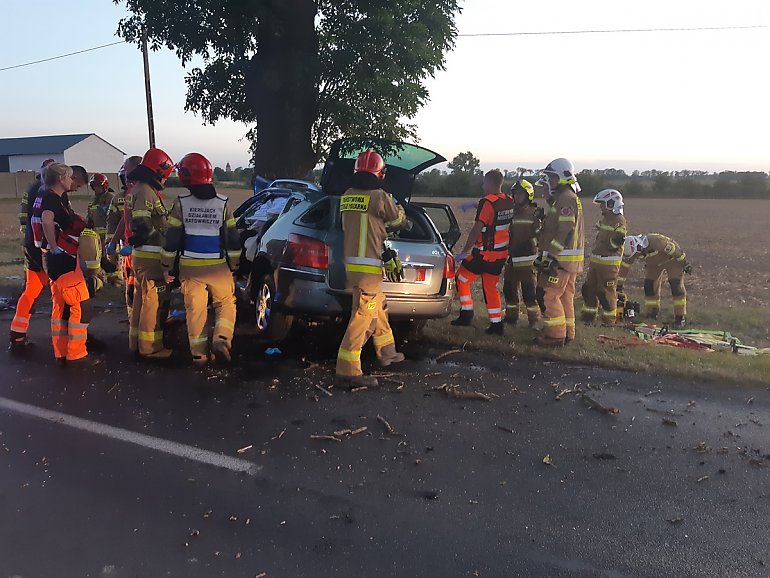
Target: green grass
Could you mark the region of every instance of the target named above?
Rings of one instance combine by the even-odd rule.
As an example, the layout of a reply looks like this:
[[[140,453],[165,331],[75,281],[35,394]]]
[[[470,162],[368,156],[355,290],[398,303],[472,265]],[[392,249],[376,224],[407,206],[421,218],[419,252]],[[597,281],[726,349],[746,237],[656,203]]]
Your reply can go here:
[[[428,323],[425,330],[425,338],[437,344],[474,350],[578,363],[587,365],[661,375],[726,382],[733,384],[770,385],[770,354],[750,356],[719,352],[700,352],[661,345],[621,346],[598,343],[597,339],[601,334],[615,337],[632,336],[631,332],[621,327],[605,328],[597,326],[586,326],[578,321],[576,341],[569,346],[559,349],[543,349],[532,344],[532,339],[537,333],[526,327],[506,327],[506,334],[503,338],[486,335],[487,319],[477,302],[476,318],[472,327],[453,327],[448,324],[455,316]],[[770,327],[770,311],[764,308],[726,308],[711,307],[703,311],[697,311],[688,318],[692,327],[728,331],[747,345],[767,346],[768,327]]]

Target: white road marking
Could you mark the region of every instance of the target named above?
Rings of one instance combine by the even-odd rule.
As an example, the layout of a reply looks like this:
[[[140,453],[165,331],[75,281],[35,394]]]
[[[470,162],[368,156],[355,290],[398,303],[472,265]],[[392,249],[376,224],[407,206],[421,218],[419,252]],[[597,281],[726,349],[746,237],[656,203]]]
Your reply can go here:
[[[58,424],[64,425],[101,436],[133,444],[164,453],[205,464],[228,469],[235,472],[242,472],[254,477],[263,467],[252,462],[168,440],[147,435],[54,411],[0,397],[0,408],[18,414],[34,417]]]

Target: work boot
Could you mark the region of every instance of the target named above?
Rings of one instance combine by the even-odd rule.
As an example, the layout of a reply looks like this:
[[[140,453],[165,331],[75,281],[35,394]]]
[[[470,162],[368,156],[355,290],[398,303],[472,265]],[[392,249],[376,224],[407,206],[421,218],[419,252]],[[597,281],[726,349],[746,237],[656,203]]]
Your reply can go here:
[[[140,359],[156,361],[157,360],[161,361],[170,359],[173,354],[173,350],[165,348],[157,352],[146,355],[139,354]]]
[[[458,318],[454,320],[449,323],[453,326],[471,326],[474,314],[472,310],[461,310]]]
[[[26,334],[23,334],[12,332],[8,350],[13,355],[23,355],[29,353],[34,348],[35,344],[27,339]]]
[[[220,363],[227,364],[231,363],[232,359],[231,355],[230,348],[225,340],[221,339],[214,339],[212,345],[213,353],[216,359]]]
[[[387,367],[394,363],[398,363],[403,362],[405,359],[404,353],[396,352],[388,357],[384,357],[378,360],[381,367]]]
[[[504,324],[500,322],[495,323],[490,323],[489,327],[485,331],[486,335],[491,335],[504,336]]]
[[[565,339],[545,337],[546,336],[538,336],[532,341],[535,345],[548,348],[554,348],[563,347],[565,344]]]
[[[83,357],[76,360],[66,360],[66,368],[85,369],[89,369],[94,367],[100,364],[101,360],[88,355],[88,356]]]
[[[505,323],[516,326],[519,315],[519,310],[516,308],[510,307],[512,308],[506,308],[506,313],[504,319]]]
[[[349,376],[345,376],[337,374],[335,377],[335,386],[343,390],[349,390],[361,387],[378,387],[379,383],[376,377],[369,375]]]
[[[192,364],[193,368],[197,371],[201,371],[205,369],[208,365],[210,360],[208,356],[204,355],[193,355]]]
[[[686,321],[684,317],[685,316],[676,316],[674,322],[672,326],[675,329],[684,329],[686,326]]]

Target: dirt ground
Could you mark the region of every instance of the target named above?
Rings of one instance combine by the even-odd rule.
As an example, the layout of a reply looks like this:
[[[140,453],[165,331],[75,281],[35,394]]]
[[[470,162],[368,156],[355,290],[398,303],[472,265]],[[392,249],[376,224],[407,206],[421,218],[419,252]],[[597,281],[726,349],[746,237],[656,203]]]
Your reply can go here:
[[[770,307],[770,246],[763,241],[770,221],[770,202],[758,200],[627,199],[625,213],[632,234],[657,232],[671,237],[681,244],[694,268],[694,274],[686,279],[688,295],[693,302],[701,305]],[[593,226],[599,218],[598,206],[584,200],[587,252],[593,244],[595,233]],[[463,213],[459,206],[470,199],[464,198],[444,199],[452,206],[465,234],[470,228],[476,214],[473,209]],[[632,270],[627,286],[641,289],[643,265],[637,263]],[[466,242],[464,235],[459,243]],[[435,202],[439,199],[425,199]]]

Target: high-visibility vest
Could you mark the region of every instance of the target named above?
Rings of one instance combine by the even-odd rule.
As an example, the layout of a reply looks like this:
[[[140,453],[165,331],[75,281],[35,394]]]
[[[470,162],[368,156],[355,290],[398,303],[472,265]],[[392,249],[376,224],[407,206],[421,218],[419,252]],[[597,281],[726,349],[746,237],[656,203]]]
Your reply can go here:
[[[509,228],[514,215],[514,200],[508,195],[502,193],[485,196],[483,200],[490,204],[494,213],[492,222],[483,226],[481,236],[476,245],[482,253],[484,260],[493,261],[507,258],[508,254],[510,235]],[[479,204],[477,219],[480,220],[484,202]]]
[[[225,211],[227,199],[218,194],[214,197],[209,199],[201,199],[189,194],[178,197],[178,200],[182,214],[182,218],[184,229],[184,247],[181,253],[181,259],[196,259],[215,260],[224,259],[224,253],[221,235],[221,230],[224,224]]]

